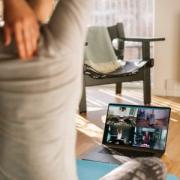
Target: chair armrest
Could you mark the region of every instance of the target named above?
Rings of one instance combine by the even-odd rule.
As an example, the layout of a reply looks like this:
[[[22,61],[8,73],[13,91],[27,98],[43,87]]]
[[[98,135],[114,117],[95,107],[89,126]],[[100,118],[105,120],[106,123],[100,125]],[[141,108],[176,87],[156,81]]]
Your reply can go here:
[[[119,38],[120,40],[125,41],[137,42],[141,42],[142,44],[142,59],[146,61],[151,61],[150,54],[150,43],[152,42],[159,41],[163,41],[165,40],[164,36],[163,38],[146,38],[148,37],[144,38],[138,37],[133,38],[129,38],[123,37],[125,38]],[[153,63],[149,63],[151,64],[150,67],[154,66],[153,65]]]
[[[140,37],[135,37],[131,38],[127,37],[121,37],[123,38],[118,38],[124,41],[139,42],[143,42],[141,43],[146,42],[160,41],[164,41],[165,40],[164,36],[163,38],[148,38],[144,37],[146,38]]]

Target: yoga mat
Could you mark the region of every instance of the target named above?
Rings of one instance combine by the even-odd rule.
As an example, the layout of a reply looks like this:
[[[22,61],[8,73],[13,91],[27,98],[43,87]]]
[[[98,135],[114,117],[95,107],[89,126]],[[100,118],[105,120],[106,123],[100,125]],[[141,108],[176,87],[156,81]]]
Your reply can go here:
[[[98,162],[94,161],[82,160],[77,160],[77,168],[78,176],[79,180],[97,180],[101,177],[108,173],[119,166],[119,165],[107,163]],[[178,177],[171,174],[168,174],[166,180],[179,180]]]

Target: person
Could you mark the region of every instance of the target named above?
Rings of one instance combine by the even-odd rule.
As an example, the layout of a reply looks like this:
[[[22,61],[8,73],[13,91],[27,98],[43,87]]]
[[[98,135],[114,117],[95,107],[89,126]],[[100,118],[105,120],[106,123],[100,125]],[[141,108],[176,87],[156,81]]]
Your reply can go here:
[[[21,48],[16,46],[19,42],[14,31],[15,37],[5,47],[3,29],[0,29],[0,148],[0,180],[10,180],[14,179],[19,180],[73,180],[77,179],[76,173],[75,154],[76,131],[75,128],[75,115],[78,105],[80,99],[82,83],[83,59],[83,50],[86,32],[86,24],[88,21],[91,0],[60,0],[49,22],[40,27],[40,35],[37,44],[37,53],[33,54],[20,54]],[[25,13],[19,2],[23,0],[18,0],[17,7]],[[10,29],[13,27],[10,22]],[[23,29],[23,34],[27,31]]]
[[[117,140],[121,140],[122,136],[122,127],[118,127],[117,130]]]
[[[150,137],[149,132],[146,131],[144,134],[143,139],[143,143],[144,145],[148,145],[149,146],[150,141]]]
[[[149,118],[149,126],[154,127],[155,125],[155,116],[154,111],[150,113]]]

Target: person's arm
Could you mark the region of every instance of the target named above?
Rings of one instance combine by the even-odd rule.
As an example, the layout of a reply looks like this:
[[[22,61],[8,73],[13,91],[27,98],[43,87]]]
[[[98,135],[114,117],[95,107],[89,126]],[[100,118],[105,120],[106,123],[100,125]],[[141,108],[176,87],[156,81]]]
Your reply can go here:
[[[37,48],[37,42],[39,38],[39,25],[36,17],[32,9],[27,3],[25,0],[14,0],[4,0],[4,16],[5,24],[4,28],[5,36],[5,45],[8,46],[12,42],[12,38],[15,38],[16,44],[19,54],[20,58],[23,59],[31,58],[36,50]]]
[[[47,22],[47,21],[50,17],[50,16],[52,13],[54,5],[54,0],[28,0],[28,2],[32,8],[38,20],[43,23],[46,22]]]
[[[47,20],[45,19],[50,16],[52,10],[53,0],[45,0],[43,3],[42,0],[30,0],[32,1],[28,2],[25,0],[13,0],[4,0],[4,12],[5,24],[4,28],[5,36],[5,45],[7,46],[11,44],[13,36],[15,38],[16,44],[20,58],[23,59],[31,59],[34,55],[37,50],[37,45],[39,37],[39,22],[37,21],[43,21]],[[27,3],[32,3],[30,7],[30,4]]]

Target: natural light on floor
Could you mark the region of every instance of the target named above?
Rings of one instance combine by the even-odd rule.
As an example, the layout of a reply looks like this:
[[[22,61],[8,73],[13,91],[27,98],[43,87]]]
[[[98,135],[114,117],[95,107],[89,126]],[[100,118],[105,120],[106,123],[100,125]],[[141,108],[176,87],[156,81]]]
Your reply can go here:
[[[88,113],[94,113],[94,114],[100,111],[104,111],[103,113],[98,116],[100,122],[104,124],[105,123],[106,115],[106,111],[108,103],[115,102],[120,102],[130,104],[138,104],[140,101],[142,105],[142,97],[143,97],[141,89],[124,89],[121,96],[115,94],[115,89],[111,87],[102,86],[102,87],[95,88],[97,87],[92,87],[88,88],[87,93],[87,97]],[[77,125],[77,129],[83,133],[90,137],[94,137],[101,140],[102,136],[103,130],[92,122],[86,116],[82,117],[81,115],[77,115],[77,121],[76,119]],[[165,98],[163,97],[153,96],[152,100],[152,104],[156,106],[170,106],[172,114],[171,119],[170,119],[172,123],[178,123],[179,121],[176,117],[177,114],[180,114],[180,104],[179,104],[171,99]],[[96,96],[93,96],[95,92]]]
[[[86,119],[79,115],[77,115],[76,118],[76,124],[77,130],[78,130],[86,135],[90,137],[92,137],[98,140],[101,140],[102,138],[102,136],[103,130]]]

